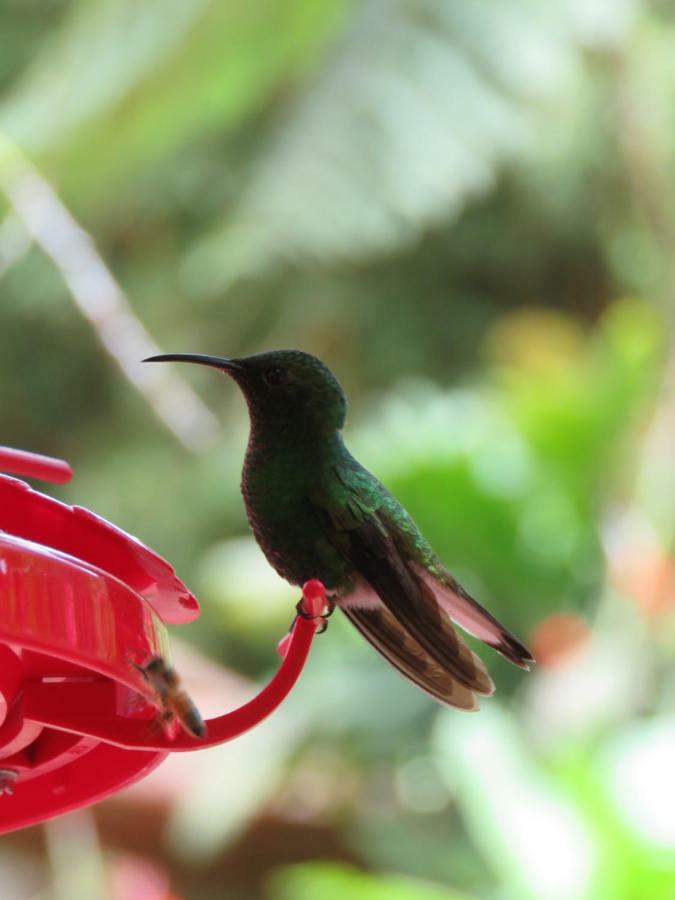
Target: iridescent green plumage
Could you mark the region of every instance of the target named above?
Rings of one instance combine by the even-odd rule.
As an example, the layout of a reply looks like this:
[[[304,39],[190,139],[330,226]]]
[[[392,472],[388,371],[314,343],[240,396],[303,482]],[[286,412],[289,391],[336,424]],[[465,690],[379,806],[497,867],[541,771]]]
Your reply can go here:
[[[440,701],[465,709],[477,709],[475,694],[490,695],[495,688],[480,658],[472,652],[452,625],[454,620],[521,668],[533,660],[526,648],[456,583],[410,517],[384,486],[351,456],[341,437],[347,407],[345,395],[331,371],[316,357],[297,350],[280,350],[237,359],[175,354],[152,358],[202,363],[221,369],[236,381],[248,402],[251,430],[242,476],[242,491],[252,532],[271,565],[289,582],[300,585],[313,577],[321,580],[356,627],[403,674]]]

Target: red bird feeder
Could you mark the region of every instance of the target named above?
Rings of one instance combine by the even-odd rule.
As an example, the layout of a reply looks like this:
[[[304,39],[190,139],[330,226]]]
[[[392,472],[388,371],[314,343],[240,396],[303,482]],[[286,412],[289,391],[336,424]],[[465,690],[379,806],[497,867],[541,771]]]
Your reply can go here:
[[[145,776],[172,751],[195,750],[225,742],[249,730],[276,709],[292,688],[303,667],[327,601],[322,583],[312,580],[303,587],[302,612],[293,623],[290,635],[280,643],[281,666],[270,682],[256,697],[235,711],[206,721],[206,737],[195,739],[173,722],[168,728],[158,727],[157,699],[139,668],[156,656],[168,657],[168,638],[165,625],[191,622],[200,614],[197,602],[167,563],[134,538],[85,509],[68,506],[34,490],[21,481],[0,474],[0,795],[0,833],[8,832],[94,802]],[[60,483],[68,481],[72,473],[66,462],[0,447],[0,470]]]

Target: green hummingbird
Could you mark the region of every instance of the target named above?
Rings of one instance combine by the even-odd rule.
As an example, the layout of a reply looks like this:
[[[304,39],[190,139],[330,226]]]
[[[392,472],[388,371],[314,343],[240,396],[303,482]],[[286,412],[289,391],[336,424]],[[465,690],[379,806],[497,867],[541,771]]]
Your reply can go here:
[[[250,433],[243,469],[241,487],[250,526],[267,560],[282,577],[295,586],[316,578],[324,584],[330,597],[375,649],[408,679],[440,702],[465,710],[478,709],[476,695],[490,696],[495,686],[481,658],[473,652],[451,623],[456,623],[522,669],[528,669],[533,657],[525,646],[457,583],[406,511],[377,478],[359,464],[346,447],[341,434],[348,403],[338,380],[323,362],[311,354],[296,350],[276,350],[237,359],[195,354],[162,354],[145,360],[190,362],[215,367],[233,379],[244,394],[250,414]]]

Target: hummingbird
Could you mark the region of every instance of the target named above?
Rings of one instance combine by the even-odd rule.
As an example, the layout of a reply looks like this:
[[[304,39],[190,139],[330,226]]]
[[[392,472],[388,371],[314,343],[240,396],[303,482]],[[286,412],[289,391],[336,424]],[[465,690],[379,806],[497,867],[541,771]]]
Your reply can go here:
[[[188,362],[216,368],[236,382],[248,404],[250,432],[242,473],[241,488],[250,527],[265,557],[281,577],[296,586],[314,578],[322,581],[330,598],[377,651],[405,677],[439,702],[463,710],[478,710],[477,696],[490,696],[496,688],[481,658],[473,652],[453,623],[494,649],[515,665],[527,670],[534,659],[525,646],[457,583],[410,516],[383,484],[351,455],[340,434],[346,419],[347,399],[336,377],[320,359],[301,350],[275,350],[232,359],[191,353],[170,353],[151,357],[144,362]]]

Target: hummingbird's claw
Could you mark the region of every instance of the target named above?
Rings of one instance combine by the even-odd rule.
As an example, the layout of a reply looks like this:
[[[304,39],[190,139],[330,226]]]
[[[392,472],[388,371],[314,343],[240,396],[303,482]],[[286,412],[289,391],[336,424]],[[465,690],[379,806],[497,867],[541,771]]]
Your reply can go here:
[[[304,598],[301,598],[296,605],[296,613],[302,618],[308,620],[327,619],[333,614],[336,604],[332,599],[326,597],[326,606],[318,615],[310,615],[306,610],[304,604]]]
[[[304,598],[301,598],[298,602],[295,607],[297,615],[304,619],[309,620],[320,618],[320,616],[316,615],[310,615],[306,610],[304,606]]]
[[[326,597],[326,603],[323,609],[318,614],[314,615],[309,614],[306,609],[304,603],[304,597],[296,604],[296,612],[298,616],[306,620],[317,621],[318,625],[315,633],[318,635],[326,631],[328,624],[327,620],[334,612],[336,604],[331,598]]]

